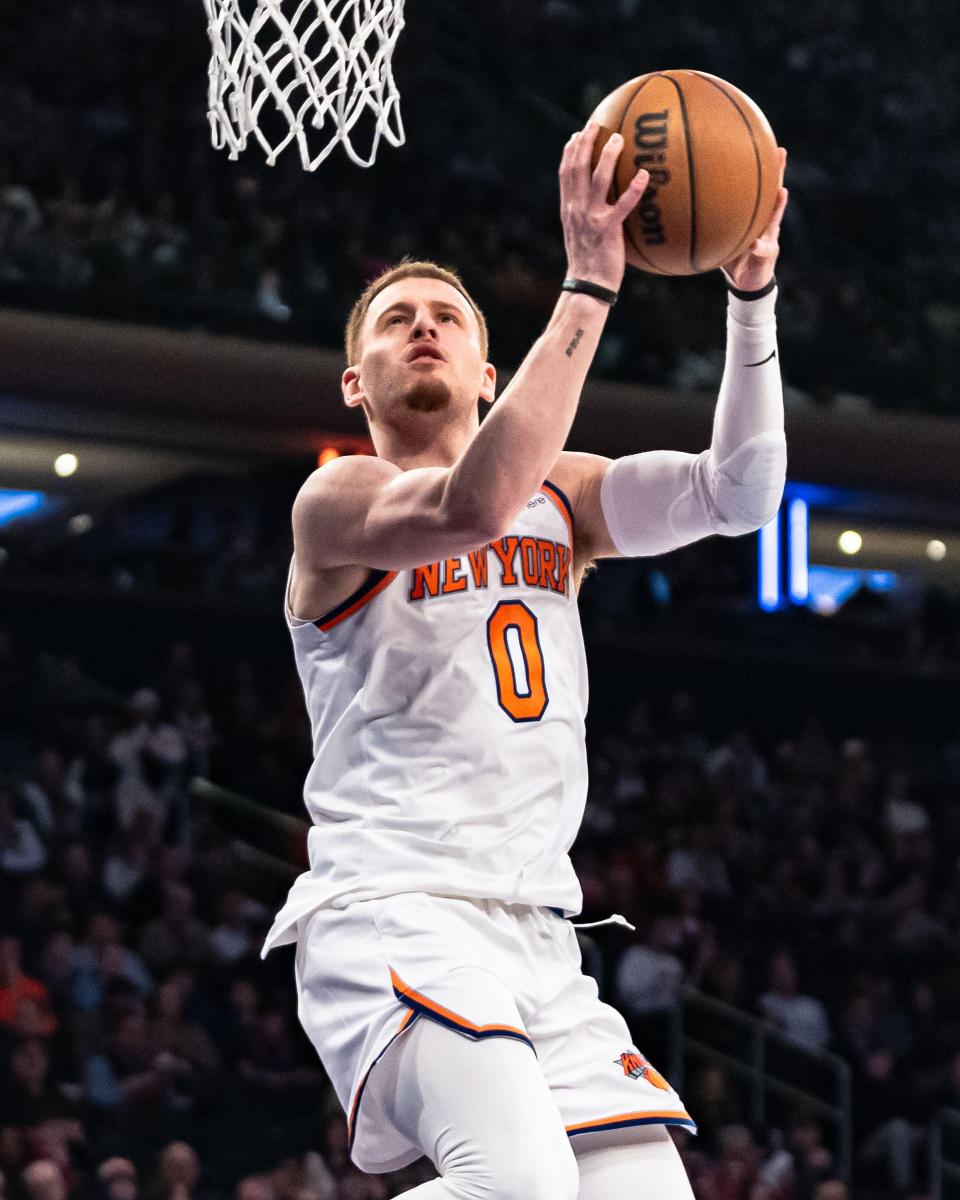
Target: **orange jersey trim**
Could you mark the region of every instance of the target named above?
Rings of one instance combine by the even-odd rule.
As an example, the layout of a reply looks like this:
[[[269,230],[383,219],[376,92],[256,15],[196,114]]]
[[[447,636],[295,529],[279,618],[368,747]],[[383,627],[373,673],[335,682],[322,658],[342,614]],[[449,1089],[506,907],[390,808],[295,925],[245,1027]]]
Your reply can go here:
[[[685,1126],[696,1132],[696,1125],[692,1117],[683,1110],[661,1111],[655,1110],[614,1115],[610,1117],[597,1119],[564,1127],[569,1137],[577,1134],[643,1124],[672,1124]]]
[[[321,631],[326,632],[347,619],[368,603],[391,583],[399,572],[395,571],[389,572],[374,571],[365,583],[346,600],[323,617],[313,622]]]
[[[411,1007],[414,1011],[476,1039],[494,1036],[510,1037],[521,1040],[533,1048],[530,1038],[522,1029],[506,1025],[477,1025],[451,1010],[445,1008],[418,992],[402,981],[391,967],[390,973],[392,985],[397,998]]]
[[[564,520],[569,533],[571,553],[573,550],[573,517],[572,508],[568,499],[563,492],[547,479],[543,484],[541,489],[551,498]]]
[[[411,1025],[418,1015],[412,1008],[404,1016],[398,1028],[371,1064],[358,1087],[350,1112],[348,1124],[348,1146],[352,1149],[355,1136],[357,1116],[361,1099],[368,1080],[373,1069],[396,1039],[407,1028]]]

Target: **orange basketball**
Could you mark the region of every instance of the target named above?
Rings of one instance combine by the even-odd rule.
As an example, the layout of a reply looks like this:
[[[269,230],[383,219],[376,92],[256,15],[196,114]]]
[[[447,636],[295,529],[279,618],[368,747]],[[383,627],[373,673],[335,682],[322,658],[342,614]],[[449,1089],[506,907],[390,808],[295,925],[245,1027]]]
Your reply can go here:
[[[652,179],[640,202],[625,222],[626,261],[643,270],[663,274],[692,274],[714,269],[741,254],[769,223],[778,197],[779,162],[775,137],[763,113],[749,97],[722,79],[695,70],[671,70],[646,74],[624,84],[601,101],[591,118],[602,126],[594,150],[594,164],[610,134],[618,131],[625,139],[615,172],[613,195],[618,197],[640,167],[649,170]]]

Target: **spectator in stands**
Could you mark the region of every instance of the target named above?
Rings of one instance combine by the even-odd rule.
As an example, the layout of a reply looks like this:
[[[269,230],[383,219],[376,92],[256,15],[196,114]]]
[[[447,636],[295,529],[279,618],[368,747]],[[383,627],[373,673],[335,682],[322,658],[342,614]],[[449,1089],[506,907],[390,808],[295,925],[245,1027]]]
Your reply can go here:
[[[684,964],[670,949],[672,941],[672,925],[669,917],[659,916],[651,921],[649,929],[643,942],[629,946],[620,959],[616,972],[616,989],[619,1000],[628,1015],[638,1017],[668,1013],[675,1008],[684,975]]]
[[[160,696],[150,688],[140,688],[130,699],[131,726],[127,731],[117,734],[110,744],[110,755],[120,773],[114,790],[119,827],[124,831],[132,825],[138,813],[147,813],[161,834],[181,799],[185,768],[189,757],[188,745],[182,731],[162,718]]]
[[[246,1055],[237,1063],[240,1076],[270,1089],[277,1090],[316,1086],[324,1082],[325,1076],[319,1068],[305,1064],[293,1036],[287,1012],[271,1006],[260,1013],[251,1031]]]
[[[18,812],[17,796],[8,780],[0,778],[0,887],[4,876],[15,878],[27,875],[43,868],[47,861],[47,852],[34,824]]]
[[[63,840],[79,836],[84,826],[86,798],[81,781],[67,770],[60,752],[55,746],[46,745],[35,755],[32,773],[22,784],[21,791],[34,824],[43,838],[49,842],[54,839]]]
[[[8,1062],[0,1064],[0,1127],[23,1127],[39,1125],[43,1122],[59,1118],[76,1119],[78,1115],[76,1105],[65,1097],[51,1073],[51,1054],[46,1040],[36,1036],[23,1036],[12,1044],[9,1050]]]
[[[720,1156],[716,1163],[708,1167],[697,1182],[699,1200],[750,1200],[759,1181],[762,1153],[754,1141],[748,1128],[742,1125],[730,1125],[720,1131]]]
[[[914,1158],[919,1138],[909,1119],[910,1097],[903,1085],[903,1075],[897,1056],[889,1048],[877,1048],[868,1053],[855,1072],[853,1110],[860,1157],[863,1163],[875,1169],[883,1186],[891,1188],[899,1195],[909,1194],[914,1188],[916,1169]]]
[[[278,1200],[276,1187],[270,1177],[263,1175],[253,1175],[241,1179],[237,1182],[234,1192],[234,1200]],[[334,1194],[332,1190],[323,1200],[334,1200]]]
[[[226,966],[258,954],[262,940],[254,928],[261,926],[267,915],[265,908],[249,896],[234,887],[224,893],[220,903],[219,922],[210,933],[210,946],[217,959]]]
[[[831,1037],[828,1015],[820,1001],[799,991],[797,966],[792,954],[784,949],[772,956],[769,966],[769,990],[760,997],[759,1004],[761,1011],[775,1029],[788,1039],[814,1051],[826,1049]]]
[[[838,1179],[832,1179],[819,1182],[814,1193],[813,1200],[849,1200],[849,1193],[846,1184]]]
[[[26,1166],[22,1173],[22,1180],[28,1200],[69,1200],[70,1195],[60,1165],[48,1159],[37,1159]]]
[[[85,1100],[98,1108],[111,1111],[116,1121],[131,1129],[135,1123],[160,1119],[170,1108],[176,1082],[189,1073],[189,1066],[167,1052],[157,1050],[142,1002],[138,1002],[120,1017],[108,1032],[105,1050],[88,1054],[83,1064],[83,1083]]]
[[[57,1029],[57,1020],[52,1008],[47,990],[41,981],[25,974],[21,967],[21,946],[19,938],[11,934],[2,934],[0,938],[0,1027],[22,1034],[48,1037]]]
[[[150,813],[140,810],[133,819],[129,827],[121,832],[118,843],[105,860],[102,876],[102,885],[105,894],[118,909],[122,909],[131,895],[148,877],[161,847],[156,825]]]
[[[201,1172],[200,1161],[195,1149],[185,1141],[172,1141],[164,1147],[159,1158],[158,1174],[144,1186],[143,1200],[201,1200],[206,1193],[199,1186]]]
[[[685,1091],[690,1097],[688,1103],[697,1116],[697,1148],[714,1159],[721,1154],[721,1131],[727,1127],[743,1123],[744,1115],[742,1106],[726,1070],[720,1065],[704,1065],[693,1077]]]
[[[678,891],[684,888],[692,887],[707,897],[725,898],[730,892],[730,881],[726,865],[715,845],[711,830],[707,822],[697,821],[689,833],[670,853],[667,860],[667,884],[673,890]]]
[[[89,918],[84,943],[77,947],[74,959],[75,975],[72,996],[73,1005],[82,1012],[96,1012],[103,1003],[106,989],[112,981],[123,980],[142,997],[150,995],[154,988],[153,978],[141,958],[122,942],[120,923],[107,912],[96,912]]]
[[[152,1032],[158,1050],[188,1065],[198,1086],[204,1077],[210,1077],[220,1068],[219,1056],[211,1040],[201,1024],[184,1019],[184,1006],[192,986],[191,973],[182,969],[177,969],[159,982],[153,1000]]]
[[[99,1186],[99,1194],[96,1200],[138,1200],[139,1190],[137,1168],[131,1160],[120,1156],[111,1156],[98,1165],[96,1175]]]
[[[195,898],[193,890],[184,883],[168,882],[162,885],[162,905],[160,915],[147,923],[139,938],[139,951],[152,972],[161,972],[175,965],[202,965],[210,952],[210,932],[208,926],[194,915]]]
[[[73,923],[77,926],[87,921],[93,911],[102,905],[102,897],[91,847],[85,841],[73,840],[63,845],[53,864],[57,880],[64,892],[64,899]]]

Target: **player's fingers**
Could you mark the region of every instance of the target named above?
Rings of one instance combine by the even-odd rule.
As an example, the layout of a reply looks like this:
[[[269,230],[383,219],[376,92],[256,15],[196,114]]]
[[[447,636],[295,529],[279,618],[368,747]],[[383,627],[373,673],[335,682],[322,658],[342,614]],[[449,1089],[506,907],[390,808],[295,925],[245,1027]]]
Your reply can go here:
[[[779,171],[779,176],[778,180],[779,186],[783,187],[787,157],[787,153],[786,149],[782,147],[778,147]]]
[[[599,126],[594,122],[589,122],[586,126],[574,134],[572,152],[572,158],[579,166],[588,165],[599,130]]]
[[[650,173],[644,169],[639,169],[613,207],[617,219],[623,221],[636,206],[646,190],[650,180]]]
[[[760,237],[771,237],[775,240],[779,238],[780,228],[787,204],[789,198],[789,194],[786,188],[781,187],[779,192],[776,206],[774,212],[768,225]]]
[[[623,145],[623,137],[618,133],[612,133],[603,146],[592,175],[592,191],[594,199],[605,199],[608,193],[612,182],[617,160]]]
[[[561,171],[568,169],[574,154],[575,141],[577,136],[576,130],[568,139],[563,148],[560,161],[560,167]]]
[[[567,140],[562,152],[559,169],[559,185],[561,205],[561,210],[565,207],[569,197],[570,184],[571,176],[574,170],[574,163],[577,141],[580,131],[574,131]]]

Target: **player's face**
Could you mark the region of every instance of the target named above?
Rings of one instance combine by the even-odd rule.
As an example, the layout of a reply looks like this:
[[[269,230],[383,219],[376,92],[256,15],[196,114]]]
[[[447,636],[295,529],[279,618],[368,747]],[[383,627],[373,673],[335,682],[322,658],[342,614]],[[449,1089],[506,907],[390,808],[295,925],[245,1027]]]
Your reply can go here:
[[[350,381],[355,390],[353,402],[362,402],[373,420],[390,410],[425,413],[474,410],[478,396],[492,401],[492,371],[482,357],[479,327],[470,305],[458,290],[442,280],[416,277],[396,281],[373,298],[362,328],[360,362],[345,374],[345,392]]]

